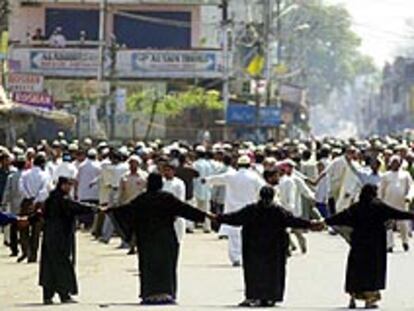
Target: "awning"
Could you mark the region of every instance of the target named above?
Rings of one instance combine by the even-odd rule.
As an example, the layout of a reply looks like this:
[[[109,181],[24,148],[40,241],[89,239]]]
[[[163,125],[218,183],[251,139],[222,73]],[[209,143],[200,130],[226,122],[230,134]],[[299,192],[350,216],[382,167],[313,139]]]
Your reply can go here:
[[[74,116],[62,111],[49,111],[37,109],[34,109],[30,107],[19,104],[12,104],[10,105],[0,104],[0,117],[4,116],[5,117],[13,119],[18,119],[28,117],[36,117],[52,121],[56,123],[65,127],[70,128],[74,126],[76,119]]]
[[[28,106],[12,102],[7,97],[3,89],[0,85],[0,117],[5,117],[16,120],[21,119],[32,117],[36,117],[52,121],[56,123],[65,127],[69,128],[73,127],[76,121],[76,117],[64,111],[54,110],[50,110],[52,111],[38,109]]]

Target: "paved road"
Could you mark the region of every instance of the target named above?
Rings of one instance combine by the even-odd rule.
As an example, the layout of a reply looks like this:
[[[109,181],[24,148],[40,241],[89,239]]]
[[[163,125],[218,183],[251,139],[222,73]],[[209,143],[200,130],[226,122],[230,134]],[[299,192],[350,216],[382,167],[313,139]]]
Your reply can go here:
[[[79,304],[75,306],[59,306],[59,310],[164,310],[168,309],[199,310],[231,310],[243,297],[243,287],[241,270],[228,265],[226,241],[218,241],[214,235],[193,234],[186,237],[182,251],[180,264],[179,307],[145,308],[137,305],[137,265],[135,256],[126,256],[125,251],[117,250],[118,240],[112,241],[110,245],[103,245],[92,241],[88,235],[80,233],[78,237],[79,244],[78,273],[80,288]],[[347,303],[347,298],[343,293],[343,284],[347,246],[340,238],[318,233],[309,235],[310,252],[307,256],[296,255],[289,260],[288,274],[289,278],[286,299],[281,308],[291,310],[341,310]],[[45,307],[41,305],[41,293],[37,283],[38,265],[17,264],[7,256],[8,252],[2,247],[0,251],[0,310],[56,310],[57,306]],[[384,294],[382,305],[386,310],[414,310],[414,252],[408,253],[397,252],[390,256],[388,289]]]

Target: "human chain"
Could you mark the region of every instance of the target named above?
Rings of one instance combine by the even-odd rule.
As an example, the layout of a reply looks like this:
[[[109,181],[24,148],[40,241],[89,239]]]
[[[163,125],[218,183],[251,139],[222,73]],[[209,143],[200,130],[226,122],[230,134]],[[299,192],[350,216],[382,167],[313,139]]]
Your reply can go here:
[[[180,141],[165,143],[159,140],[148,142],[130,142],[120,145],[89,139],[69,141],[60,133],[54,141],[41,140],[37,146],[28,146],[22,138],[12,148],[0,147],[0,197],[4,211],[0,213],[0,224],[9,228],[5,236],[6,244],[18,261],[37,262],[40,247],[40,284],[43,289],[43,304],[52,304],[54,295],[58,294],[62,303],[73,303],[78,290],[75,272],[75,228],[90,232],[96,240],[107,245],[116,232],[121,238],[121,248],[128,248],[128,254],[138,253],[142,303],[148,305],[175,304],[177,300],[177,268],[180,246],[185,236],[199,230],[206,234],[217,233],[218,237],[228,239],[229,259],[232,266],[244,268],[245,299],[240,306],[272,306],[283,301],[287,258],[295,252],[308,253],[307,231],[325,231],[342,237],[351,245],[346,276],[346,291],[350,298],[349,308],[355,308],[357,300],[364,300],[366,308],[375,308],[385,287],[387,253],[395,250],[394,231],[400,231],[402,250],[408,251],[413,215],[410,211],[413,194],[414,155],[412,142],[401,137],[375,137],[365,140],[341,140],[332,138],[301,140],[287,140],[259,145],[247,141],[207,143],[193,145]]]

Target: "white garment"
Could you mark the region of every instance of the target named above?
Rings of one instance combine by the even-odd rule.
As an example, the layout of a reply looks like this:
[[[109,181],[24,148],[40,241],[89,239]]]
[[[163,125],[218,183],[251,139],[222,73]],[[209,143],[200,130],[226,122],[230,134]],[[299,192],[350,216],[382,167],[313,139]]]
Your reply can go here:
[[[99,187],[97,183],[91,183],[95,180],[99,178],[101,170],[100,166],[98,161],[95,161],[90,159],[86,159],[79,167],[77,178],[78,185],[77,190],[78,188],[78,200],[82,201],[87,200],[98,200],[99,196]]]
[[[129,166],[126,162],[122,162],[112,166],[111,182],[110,185],[114,188],[118,188],[120,184],[120,182],[122,178],[129,170]]]
[[[62,34],[52,34],[52,35],[49,40],[50,47],[63,48],[66,46],[66,39],[64,35]]]
[[[296,217],[300,217],[303,215],[302,196],[303,196],[315,202],[315,195],[313,191],[308,187],[304,180],[295,173],[294,172],[291,176],[285,175],[281,178],[279,183],[280,199],[282,207],[289,211]]]
[[[312,180],[316,179],[318,177],[317,168],[317,162],[312,159],[310,160],[309,160],[301,162],[300,167],[300,169],[301,173],[305,175],[306,177],[311,179]]]
[[[109,202],[109,196],[111,188],[112,177],[113,167],[110,160],[109,159],[105,159],[100,163],[101,167],[101,173],[99,179],[95,182],[98,184],[99,188],[99,200],[100,204],[105,204]]]
[[[346,171],[348,167],[347,161],[344,155],[333,160],[327,167],[324,172],[325,173],[327,174],[330,184],[330,196],[336,198],[334,199],[338,199],[344,179]]]
[[[40,167],[34,166],[33,168],[24,172],[19,182],[19,189],[22,194],[24,198],[31,199],[29,198],[34,198],[34,203],[44,202],[47,198],[50,190],[50,182],[48,173],[41,169]]]
[[[338,199],[336,203],[336,212],[338,213],[350,207],[357,199],[357,197],[361,189],[361,182],[358,176],[353,172],[348,163],[346,163],[347,165],[345,169]],[[351,165],[359,169],[359,165],[356,163]]]
[[[413,181],[410,174],[406,171],[402,170],[396,171],[398,172],[390,171],[384,174],[381,181],[379,189],[379,196],[384,202],[393,207],[402,210],[407,210],[407,206],[406,199],[410,197],[412,192],[413,185]]]
[[[78,171],[75,165],[71,162],[61,162],[57,167],[54,174],[53,179],[54,184],[56,184],[59,178],[62,177],[68,178],[71,179],[76,179],[77,173]]]
[[[294,216],[299,217],[303,216],[303,212],[302,196],[312,201],[315,201],[315,194],[301,177],[298,175],[294,173],[292,176],[296,186],[296,192],[297,190],[295,197],[296,215],[294,212]]]
[[[409,206],[405,199],[411,199],[413,188],[413,181],[411,175],[406,171],[402,169],[396,172],[390,171],[384,174],[381,180],[379,190],[379,197],[387,204],[395,208],[402,210],[408,211]],[[400,232],[403,243],[407,243],[409,229],[409,225],[407,221],[398,221],[397,226]],[[392,230],[387,230],[387,248],[394,247],[394,235]]]
[[[279,190],[281,206],[296,216],[295,214],[301,214],[301,209],[297,209],[296,201],[297,191],[297,186],[292,176],[285,175],[280,179],[279,184]]]
[[[221,224],[220,227],[218,234],[219,237],[228,237],[230,233],[233,229],[238,229],[236,228],[226,224]],[[224,204],[223,213],[225,214],[230,212],[229,209],[229,208],[226,203],[226,191],[224,191]],[[238,172],[233,168],[233,167],[229,166],[228,168],[227,166],[227,171],[224,173],[231,174]],[[233,248],[233,247],[229,245],[229,248]],[[216,186],[219,187],[223,187],[221,186]],[[227,188],[224,185],[225,189]]]
[[[199,173],[199,177],[195,179],[194,180],[194,197],[199,200],[205,201],[209,201],[211,197],[211,191],[209,187],[201,182],[202,179],[210,176],[215,173],[214,172],[213,163],[205,159],[201,158],[202,159],[199,159],[193,163],[193,168]]]
[[[62,160],[63,159],[59,158],[55,161],[49,161],[46,163],[45,170],[49,175],[49,179],[52,183],[52,187],[54,185],[55,181],[56,170],[62,162]]]
[[[236,212],[244,207],[257,201],[259,197],[260,189],[267,184],[265,182],[254,170],[244,168],[237,171],[231,170],[223,174],[214,176],[207,177],[206,180],[207,184],[211,186],[216,185],[222,185],[226,186],[226,192],[225,205],[226,213]],[[242,259],[241,254],[241,229],[236,227],[228,226],[225,230],[229,239],[229,256],[232,263],[241,263]]]
[[[211,186],[218,185],[216,186],[222,185],[226,186],[226,193],[225,204],[226,212],[235,212],[248,205],[257,202],[261,188],[266,185],[265,181],[254,171],[250,169],[241,169],[237,171],[231,170],[223,174],[214,176],[207,177],[206,180],[207,184]]]
[[[329,199],[330,190],[329,189],[330,185],[329,181],[328,176],[323,176],[319,181],[316,187],[315,196],[315,201],[318,203],[322,203],[327,204]]]
[[[180,179],[176,177],[175,176],[172,180],[164,179],[163,186],[163,190],[172,194],[183,202],[185,202],[186,191],[185,187],[185,183]],[[182,217],[177,217],[174,223],[175,230],[178,242],[181,243],[183,239],[185,234],[186,224],[185,219],[181,218]]]
[[[119,200],[118,199],[118,193],[119,195],[118,189],[121,181],[123,177],[129,170],[129,166],[126,162],[122,162],[115,165],[111,165],[110,168],[110,178],[109,183],[110,181],[109,188],[110,186],[109,195],[109,199],[108,201],[111,206],[113,206],[117,204]]]

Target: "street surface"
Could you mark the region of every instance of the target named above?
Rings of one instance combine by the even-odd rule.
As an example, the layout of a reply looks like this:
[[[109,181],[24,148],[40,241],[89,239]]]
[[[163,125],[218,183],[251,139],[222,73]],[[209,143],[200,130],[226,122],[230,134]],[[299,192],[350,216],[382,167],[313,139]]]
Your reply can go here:
[[[142,307],[138,305],[137,290],[137,261],[135,256],[126,256],[125,251],[116,249],[120,241],[114,238],[110,245],[103,245],[91,240],[90,236],[84,233],[78,233],[78,276],[81,294],[76,298],[81,302],[76,305],[59,306],[59,310],[176,310],[232,310],[243,298],[243,286],[241,268],[231,268],[228,261],[226,241],[219,241],[215,235],[204,235],[200,233],[186,236],[181,254],[179,278],[179,305],[170,307]],[[287,292],[285,302],[279,309],[294,310],[344,310],[349,298],[343,293],[343,285],[346,257],[348,246],[338,237],[332,237],[325,233],[308,233],[309,245],[309,255],[296,255],[289,260]],[[37,285],[38,265],[16,264],[14,259],[8,258],[8,250],[1,246],[0,251],[0,310],[57,310],[58,305],[44,307],[41,303],[41,290]],[[403,253],[397,248],[395,253],[389,256],[389,269],[388,290],[384,292],[381,306],[387,310],[414,310],[414,253]]]

